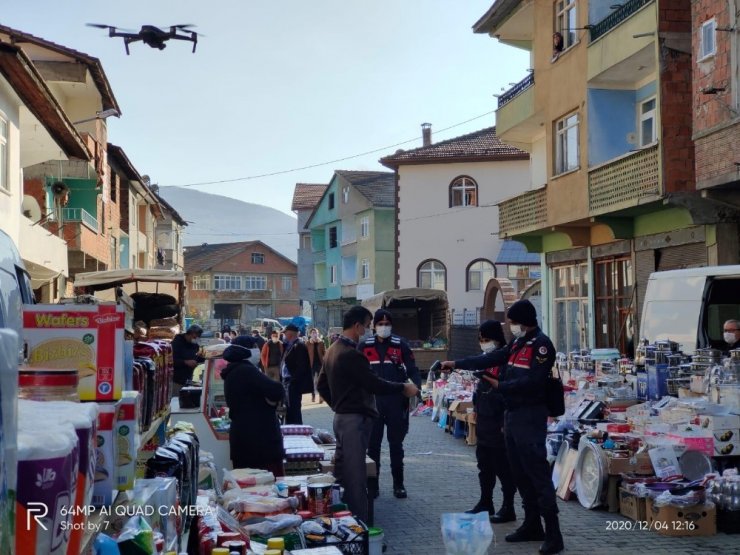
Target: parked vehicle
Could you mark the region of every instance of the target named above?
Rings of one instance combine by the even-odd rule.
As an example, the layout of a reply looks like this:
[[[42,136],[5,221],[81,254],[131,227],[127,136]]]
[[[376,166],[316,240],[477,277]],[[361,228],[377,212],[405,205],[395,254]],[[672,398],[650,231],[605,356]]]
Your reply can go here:
[[[727,348],[722,338],[723,332],[723,324],[727,319],[740,319],[740,265],[732,265],[657,272],[650,275],[645,296],[640,324],[639,337],[651,342],[662,339],[669,339],[680,344],[683,351],[689,353],[698,348]]]
[[[30,277],[26,271],[18,250],[12,240],[4,231],[0,230],[0,328],[9,328],[15,331],[20,337],[22,333],[22,305],[34,303],[34,296]]]
[[[261,335],[266,336],[269,328],[273,331],[282,332],[284,327],[278,320],[269,318],[260,318],[262,319],[255,320],[251,323],[249,331],[254,329],[258,329]]]
[[[384,308],[391,312],[393,319],[393,332],[405,338],[413,350],[417,365],[422,374],[428,373],[430,367],[435,360],[446,360],[448,355],[450,324],[446,292],[434,289],[407,288],[382,292],[362,301],[362,305],[373,313],[380,308]]]

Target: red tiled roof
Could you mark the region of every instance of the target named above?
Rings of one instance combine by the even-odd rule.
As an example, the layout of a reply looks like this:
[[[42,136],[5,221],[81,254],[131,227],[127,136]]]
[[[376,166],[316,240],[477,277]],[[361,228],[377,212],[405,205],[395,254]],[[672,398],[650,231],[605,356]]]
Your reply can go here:
[[[295,187],[294,192],[291,209],[294,211],[308,209],[313,209],[320,200],[328,185],[324,184],[297,183]]]
[[[475,132],[422,147],[407,151],[399,150],[395,154],[381,158],[380,163],[394,169],[403,164],[443,163],[453,161],[486,161],[527,159],[530,154],[515,147],[502,142],[496,135],[496,127],[489,127]]]
[[[256,240],[254,241],[248,241],[227,243],[211,244],[205,243],[199,246],[184,247],[184,270],[186,274],[206,272],[224,260],[234,257],[250,247],[258,246],[267,250],[282,258],[294,266],[297,264],[261,241]]]

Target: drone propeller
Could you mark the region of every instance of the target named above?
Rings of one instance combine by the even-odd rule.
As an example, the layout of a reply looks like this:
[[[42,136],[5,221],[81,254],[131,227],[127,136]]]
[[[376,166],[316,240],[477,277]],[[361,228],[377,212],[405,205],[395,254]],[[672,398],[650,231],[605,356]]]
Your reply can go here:
[[[179,24],[177,25],[169,25],[169,27],[183,29],[191,28],[197,26],[193,24]]]
[[[91,27],[100,28],[102,29],[115,28],[114,26],[110,25],[95,23],[87,23],[84,25]]]

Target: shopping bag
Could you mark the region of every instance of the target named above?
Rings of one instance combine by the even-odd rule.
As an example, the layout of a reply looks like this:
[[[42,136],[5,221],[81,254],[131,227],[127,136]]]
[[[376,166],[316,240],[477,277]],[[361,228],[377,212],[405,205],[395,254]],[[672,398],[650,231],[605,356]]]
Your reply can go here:
[[[460,513],[445,513],[441,515],[441,524],[443,540],[447,555],[484,555],[494,538],[494,534],[489,519],[489,513],[485,511],[474,514]]]

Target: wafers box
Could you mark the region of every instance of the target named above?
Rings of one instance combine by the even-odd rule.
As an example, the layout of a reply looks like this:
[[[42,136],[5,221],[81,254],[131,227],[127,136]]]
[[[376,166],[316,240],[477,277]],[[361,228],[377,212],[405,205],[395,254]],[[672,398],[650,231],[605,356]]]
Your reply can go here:
[[[29,348],[28,365],[32,367],[67,369],[77,369],[79,377],[78,391],[81,401],[115,401],[121,398],[124,380],[124,356],[123,351],[125,314],[123,307],[114,304],[72,305],[25,305],[23,318],[24,326],[23,334]]]

